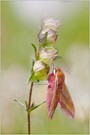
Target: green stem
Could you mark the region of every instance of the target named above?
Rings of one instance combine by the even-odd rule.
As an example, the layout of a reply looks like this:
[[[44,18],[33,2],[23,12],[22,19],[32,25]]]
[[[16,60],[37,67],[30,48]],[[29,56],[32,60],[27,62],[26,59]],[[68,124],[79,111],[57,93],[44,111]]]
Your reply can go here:
[[[31,104],[31,100],[33,87],[33,82],[31,82],[30,90],[29,94],[28,103],[28,109],[30,109]],[[32,133],[31,132],[31,128],[30,117],[30,112],[27,112],[28,125],[28,134]]]

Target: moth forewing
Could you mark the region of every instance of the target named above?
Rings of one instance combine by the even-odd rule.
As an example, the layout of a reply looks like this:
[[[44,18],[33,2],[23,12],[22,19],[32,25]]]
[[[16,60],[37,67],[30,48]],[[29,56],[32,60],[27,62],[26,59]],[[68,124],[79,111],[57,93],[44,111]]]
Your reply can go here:
[[[71,97],[67,87],[65,83],[64,84],[62,90],[60,94],[60,101],[59,102],[61,106],[61,108],[67,115],[72,117],[73,119],[75,115],[75,108]]]
[[[52,99],[51,104],[50,110],[49,114],[51,118],[52,118],[56,108],[57,107],[60,96],[60,91],[61,91],[57,86],[57,82],[58,80],[56,78],[55,83],[55,87],[54,87]]]

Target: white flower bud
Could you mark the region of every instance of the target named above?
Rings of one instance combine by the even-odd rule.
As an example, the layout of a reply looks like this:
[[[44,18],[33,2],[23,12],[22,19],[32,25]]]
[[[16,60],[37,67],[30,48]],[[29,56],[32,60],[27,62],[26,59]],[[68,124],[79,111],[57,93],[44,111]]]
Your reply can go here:
[[[57,37],[57,35],[55,31],[50,29],[48,32],[47,39],[47,41],[49,41],[53,43],[56,41]]]
[[[58,52],[55,48],[51,47],[46,47],[42,49],[40,53],[40,59],[49,65],[50,65],[57,56],[58,54]]]
[[[49,66],[47,64],[40,60],[39,60],[35,62],[33,69],[34,74],[33,75],[32,80],[40,80],[38,81],[43,80],[47,79],[50,67],[49,69]]]
[[[60,21],[56,19],[50,18],[48,18],[48,19],[44,21],[43,30],[47,32],[49,29],[56,31],[57,31],[57,30],[60,25]]]
[[[45,65],[41,62],[43,61],[39,60],[35,62],[33,69],[34,72],[37,72],[45,68]]]
[[[56,19],[50,18],[46,20],[43,25],[38,37],[39,37],[39,41],[40,43],[45,45],[46,43],[46,45],[51,44],[55,42],[57,38],[57,33],[56,35],[57,30],[60,25],[60,21]]]

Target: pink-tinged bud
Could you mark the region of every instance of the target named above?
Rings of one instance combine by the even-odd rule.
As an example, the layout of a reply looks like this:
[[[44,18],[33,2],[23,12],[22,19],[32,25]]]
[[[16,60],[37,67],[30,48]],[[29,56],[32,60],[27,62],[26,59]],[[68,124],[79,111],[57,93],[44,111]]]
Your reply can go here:
[[[49,43],[53,42],[51,43],[55,43],[57,39],[57,35],[55,31],[50,29],[48,32],[47,38],[47,42]]]
[[[59,102],[61,106],[61,108],[66,114],[68,114],[68,116],[74,117],[75,113],[75,111],[73,103],[70,95],[65,84],[65,76],[61,69],[59,68],[55,68],[51,74],[49,75],[48,80],[48,85],[47,100],[48,112],[48,116],[51,120],[53,116],[53,115],[58,104]]]
[[[57,36],[57,31],[60,25],[60,21],[56,19],[50,18],[48,19],[44,22],[44,23],[40,32],[38,36],[39,40],[39,42],[43,45],[50,45],[56,42]]]
[[[56,31],[55,31],[51,29],[50,28],[47,32],[47,39],[46,37],[47,44],[51,44],[52,42],[52,44],[56,42],[57,36]],[[44,28],[41,33],[42,34],[44,35],[46,32],[46,30]]]
[[[47,36],[48,32],[46,33],[42,33],[42,32],[41,30],[38,36],[39,40],[39,42],[43,45],[45,45],[47,40]]]
[[[40,59],[49,65],[53,62],[54,59],[58,56],[58,52],[55,48],[51,47],[46,47],[42,49],[40,53]]]
[[[57,38],[57,36],[56,31],[49,29],[48,31],[44,30],[46,31],[43,30],[40,32],[39,37],[39,41],[42,45],[46,46],[44,45],[50,45],[56,42]]]
[[[58,29],[60,25],[60,21],[56,19],[50,18],[48,18],[48,19],[44,21],[43,29],[46,31],[48,31],[50,29],[56,31],[58,30],[56,29]]]

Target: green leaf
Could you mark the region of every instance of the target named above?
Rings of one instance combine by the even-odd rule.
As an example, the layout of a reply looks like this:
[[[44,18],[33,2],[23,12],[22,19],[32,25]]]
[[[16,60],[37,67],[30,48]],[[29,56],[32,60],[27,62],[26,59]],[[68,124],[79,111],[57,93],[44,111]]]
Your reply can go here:
[[[28,83],[31,81],[34,75],[34,74],[33,72],[29,78]]]
[[[26,111],[28,108],[28,104],[26,100],[25,101]]]
[[[33,57],[32,58],[32,68],[33,68],[35,61]]]
[[[13,100],[18,103],[22,108],[23,106],[24,111],[25,109],[25,105],[23,103],[16,99]]]
[[[30,77],[27,84],[30,83],[31,79],[34,83],[39,83],[41,81],[36,79],[35,78],[35,74],[33,73]]]
[[[37,52],[37,48],[36,47],[33,43],[31,44],[34,49],[35,53],[35,58],[36,56]]]
[[[34,101],[31,105],[31,108],[34,107],[35,103],[34,105]]]
[[[47,102],[45,101],[37,105],[35,105],[28,110],[29,113],[30,111],[30,113],[37,108],[43,104]]]
[[[32,58],[32,65],[31,72],[31,76],[29,77],[28,84],[30,82],[34,75],[33,68],[35,61],[33,57]]]

